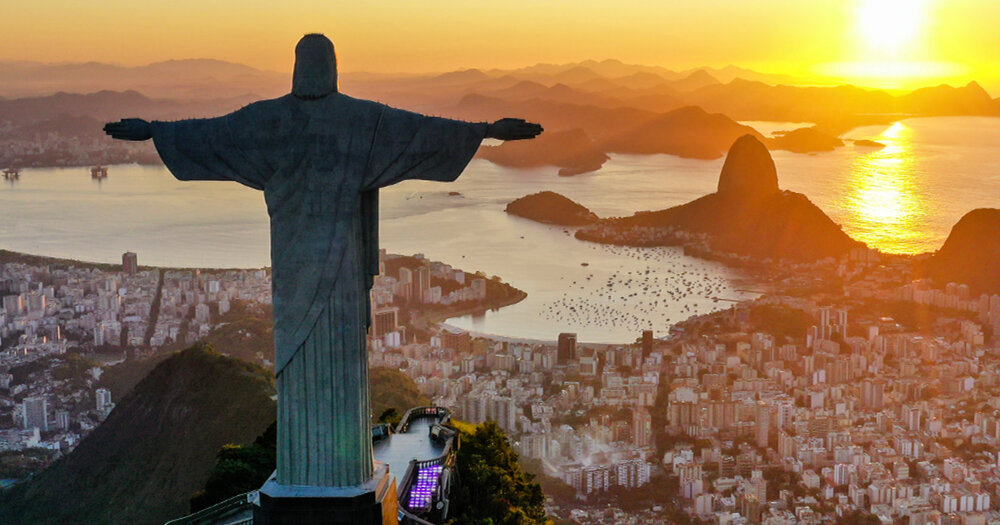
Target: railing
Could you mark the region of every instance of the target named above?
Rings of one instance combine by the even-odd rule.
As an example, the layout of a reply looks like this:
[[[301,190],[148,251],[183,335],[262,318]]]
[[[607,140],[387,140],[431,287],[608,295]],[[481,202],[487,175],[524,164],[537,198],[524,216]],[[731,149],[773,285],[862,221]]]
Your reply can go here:
[[[424,406],[422,407],[415,407],[408,410],[404,415],[394,432],[398,434],[406,433],[412,420],[430,416],[437,418],[437,423],[442,424],[450,421],[451,413],[449,410],[443,407],[431,406]]]
[[[450,470],[454,467],[455,461],[454,449],[456,433],[439,425],[450,422],[451,412],[444,407],[414,407],[406,412],[397,428],[396,433],[405,433],[413,420],[426,417],[435,417],[435,424],[430,427],[428,437],[446,440],[442,453],[437,457],[424,460],[412,459],[397,488],[400,524],[433,525],[426,519],[431,514],[437,514],[441,522],[446,517],[447,506],[441,509],[435,509],[436,503],[441,503],[448,492],[450,479]],[[426,507],[422,501],[419,508],[411,507],[411,499],[415,488],[430,491],[426,499]]]
[[[252,511],[248,517],[236,517],[243,511],[253,506],[257,499],[258,491],[251,491],[228,499],[190,515],[169,521],[164,525],[203,525],[224,523],[228,525],[249,525],[253,523],[253,516]],[[228,517],[232,521],[225,521]]]
[[[440,509],[441,513],[435,513],[435,504],[443,501],[445,496],[449,491],[450,470],[455,467],[455,455],[452,451],[452,439],[446,445],[442,455],[432,459],[420,461],[416,460],[411,461],[397,491],[400,514],[405,520],[401,518],[400,523],[412,523],[423,525],[433,523],[423,519],[431,514],[438,514],[441,522],[446,515],[447,508]],[[426,499],[426,507],[422,505],[418,508],[410,507],[415,488],[419,489],[421,481],[432,484],[431,490]],[[420,473],[429,471],[433,472],[434,478],[420,478]]]
[[[383,423],[375,426],[371,428],[371,436],[373,444],[382,440],[386,439],[392,432],[390,425]]]

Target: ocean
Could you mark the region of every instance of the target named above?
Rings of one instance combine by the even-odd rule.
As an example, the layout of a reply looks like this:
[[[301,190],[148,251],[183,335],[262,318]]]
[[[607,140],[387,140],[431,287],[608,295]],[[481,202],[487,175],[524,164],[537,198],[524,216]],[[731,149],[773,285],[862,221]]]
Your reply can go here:
[[[662,336],[673,322],[729,306],[732,301],[756,296],[753,285],[740,272],[715,263],[684,256],[677,248],[636,249],[597,245],[573,239],[571,229],[542,225],[503,213],[506,202],[544,189],[559,192],[604,216],[618,216],[680,204],[714,191],[724,158],[707,162],[664,155],[614,155],[600,171],[569,178],[557,177],[555,168],[509,169],[476,159],[457,182],[449,184],[412,180],[381,191],[381,245],[392,253],[421,253],[459,268],[495,275],[529,294],[523,302],[478,316],[451,318],[448,324],[480,333],[519,338],[553,340],[559,332],[577,332],[580,341],[610,343],[632,342],[643,328]],[[123,251],[138,252],[140,265],[258,268],[269,264],[268,222],[262,194],[231,182],[178,182],[162,167],[123,165],[110,168],[109,178],[98,183],[85,168],[26,169],[18,182],[0,182],[0,249],[92,261],[118,262]],[[848,145],[830,153],[806,154],[773,151],[781,188],[804,193],[854,237],[888,253],[919,253],[938,249],[953,225],[965,212],[978,207],[1000,207],[1000,119],[983,117],[914,118],[889,126],[872,126],[855,129],[844,138],[877,140],[887,145],[879,150]],[[788,127],[780,123],[754,123],[764,133]]]

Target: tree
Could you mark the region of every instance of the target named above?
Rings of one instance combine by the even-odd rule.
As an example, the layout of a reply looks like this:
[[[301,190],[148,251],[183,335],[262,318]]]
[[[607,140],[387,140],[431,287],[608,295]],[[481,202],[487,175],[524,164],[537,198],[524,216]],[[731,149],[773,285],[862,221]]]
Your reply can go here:
[[[387,424],[393,427],[397,426],[400,422],[402,417],[398,412],[397,408],[390,407],[385,410],[380,414],[378,418],[378,422]]]
[[[545,523],[544,499],[540,485],[534,481],[534,476],[522,470],[518,462],[518,457],[504,433],[494,422],[486,422],[476,427],[475,433],[461,433],[461,445],[457,454],[457,467],[459,482],[452,488],[452,500],[455,511],[450,523],[493,525],[532,525]]]
[[[274,470],[276,462],[276,424],[272,423],[252,444],[247,446],[225,445],[217,455],[217,462],[206,483],[205,489],[196,493],[190,500],[192,514],[236,495],[258,489]]]
[[[873,514],[867,513],[860,510],[855,510],[855,511],[842,517],[840,521],[842,523],[854,525],[878,525],[880,522],[879,518]]]

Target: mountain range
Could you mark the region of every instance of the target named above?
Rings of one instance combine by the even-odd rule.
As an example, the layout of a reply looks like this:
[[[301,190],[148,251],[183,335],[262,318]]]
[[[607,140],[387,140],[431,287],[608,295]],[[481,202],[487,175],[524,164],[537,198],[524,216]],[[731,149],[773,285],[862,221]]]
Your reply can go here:
[[[546,146],[518,146],[516,156],[500,149],[481,156],[509,166],[557,165],[568,174],[597,170],[607,153],[663,153],[695,158],[718,158],[735,138],[746,133],[765,139],[739,122],[757,120],[812,123],[766,142],[769,147],[803,153],[831,150],[843,143],[837,137],[853,126],[883,124],[911,116],[1000,115],[1000,101],[993,99],[976,81],[960,87],[934,86],[899,94],[853,86],[795,85],[795,79],[758,73],[735,67],[674,71],[659,67],[626,64],[617,60],[587,61],[563,64],[544,64],[509,70],[468,69],[440,74],[404,75],[345,73],[340,77],[342,92],[425,113],[475,121],[490,121],[510,115],[542,123],[548,133],[569,132]],[[133,68],[96,63],[51,65],[20,62],[0,63],[0,110],[0,129],[7,128],[6,136],[24,136],[40,125],[78,135],[91,124],[71,117],[88,117],[100,122],[128,116],[164,120],[217,115],[232,111],[251,101],[288,93],[290,75],[212,60],[176,60]],[[89,138],[102,138],[99,128]]]
[[[103,90],[124,91],[135,90],[153,98],[194,99],[229,98],[254,93],[256,98],[279,96],[290,88],[290,75],[271,71],[265,71],[241,64],[211,59],[186,59],[164,61],[141,66],[123,66],[96,62],[51,64],[21,61],[13,62],[0,62],[0,95],[11,98],[54,94],[58,92],[90,93]]]

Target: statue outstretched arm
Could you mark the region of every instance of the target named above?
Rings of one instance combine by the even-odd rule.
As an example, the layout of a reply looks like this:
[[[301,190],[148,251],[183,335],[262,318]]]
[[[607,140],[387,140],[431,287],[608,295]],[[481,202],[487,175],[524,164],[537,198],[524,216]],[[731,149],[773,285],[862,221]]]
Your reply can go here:
[[[152,138],[152,129],[150,123],[145,120],[137,118],[129,118],[110,123],[106,123],[103,129],[105,133],[114,139],[136,141],[144,141]]]
[[[170,172],[179,180],[226,181],[236,181],[258,190],[263,189],[269,175],[269,169],[259,155],[246,155],[241,142],[233,136],[230,120],[241,112],[229,115],[204,119],[191,119],[169,122],[158,121],[150,122],[137,118],[129,118],[106,124],[103,129],[107,135],[119,140],[141,141],[153,139],[157,152]],[[240,111],[251,111],[251,105]]]
[[[528,122],[522,119],[512,118],[504,118],[487,125],[486,138],[492,138],[506,141],[517,140],[532,139],[544,131],[543,127],[539,124]]]
[[[408,179],[454,181],[470,161],[484,138],[494,138],[502,140],[519,140],[533,138],[543,131],[541,126],[521,119],[501,119],[493,123],[476,123],[428,116],[384,106],[377,125],[362,190],[369,190],[387,186]]]

